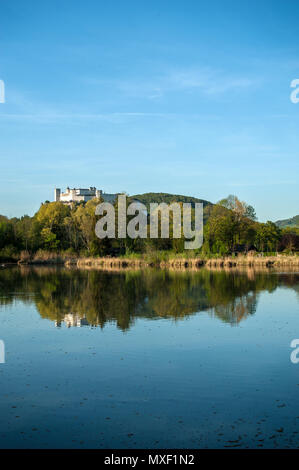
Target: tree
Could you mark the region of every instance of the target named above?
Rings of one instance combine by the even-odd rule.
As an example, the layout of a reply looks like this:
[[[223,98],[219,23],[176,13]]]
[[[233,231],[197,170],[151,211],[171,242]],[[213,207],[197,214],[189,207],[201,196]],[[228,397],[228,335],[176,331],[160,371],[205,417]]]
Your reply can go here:
[[[44,227],[41,231],[41,236],[43,244],[43,247],[46,249],[55,251],[58,249],[60,241],[58,240],[57,239],[56,234],[53,233],[48,227]]]
[[[96,207],[102,200],[95,198],[86,203],[85,205],[79,205],[74,212],[72,216],[79,231],[79,235],[82,246],[88,251],[90,255],[99,254],[100,248],[99,246],[101,242],[96,236],[95,232],[96,218],[95,211]]]
[[[282,230],[282,236],[280,240],[279,246],[279,250],[281,251],[285,251],[289,252],[298,251],[299,249],[299,229],[288,227]]]
[[[56,236],[56,240],[59,240],[59,244],[61,248],[67,248],[67,244],[66,241],[67,239],[65,231],[64,219],[70,215],[71,210],[69,206],[60,202],[51,202],[53,203],[42,204],[39,210],[35,216],[36,220],[40,225],[42,231],[45,228],[49,229]]]
[[[241,202],[236,196],[231,195],[226,198],[218,202],[212,209],[205,231],[206,246],[209,252],[219,252],[223,254],[234,251],[237,246],[244,246],[244,250],[253,243],[255,236],[255,212],[252,206],[247,205],[245,202]]]
[[[261,251],[277,251],[279,241],[281,237],[281,231],[278,226],[274,222],[269,221],[265,224],[259,224],[256,231],[256,235],[255,239],[257,247]]]

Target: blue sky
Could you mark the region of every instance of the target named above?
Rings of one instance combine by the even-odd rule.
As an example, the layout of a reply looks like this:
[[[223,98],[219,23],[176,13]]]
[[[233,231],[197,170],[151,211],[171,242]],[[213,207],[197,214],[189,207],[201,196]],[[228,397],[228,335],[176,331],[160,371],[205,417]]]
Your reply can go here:
[[[0,6],[0,77],[5,83],[5,103],[0,105],[0,213],[10,216],[34,213],[45,199],[53,200],[53,188],[98,186],[108,192],[126,191],[130,194],[146,192],[166,192],[196,196],[215,202],[229,194],[235,194],[255,207],[260,221],[275,220],[299,214],[298,176],[299,164],[299,106],[290,101],[290,82],[299,76],[299,54],[298,31],[299,4],[296,0],[280,1],[150,1],[30,1],[2,0]]]

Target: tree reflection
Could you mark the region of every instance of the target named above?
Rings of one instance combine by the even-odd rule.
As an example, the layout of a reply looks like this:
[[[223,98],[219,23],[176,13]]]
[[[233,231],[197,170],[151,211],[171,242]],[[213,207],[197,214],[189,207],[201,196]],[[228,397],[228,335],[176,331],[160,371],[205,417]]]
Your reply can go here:
[[[150,269],[141,271],[108,272],[97,270],[76,270],[56,268],[17,268],[0,270],[0,305],[9,305],[18,299],[25,303],[34,303],[41,317],[53,321],[59,327],[63,322],[68,326],[80,326],[87,325],[104,327],[107,322],[115,322],[120,330],[128,330],[138,317],[152,319],[165,318],[177,320],[205,311],[224,322],[235,325],[256,312],[259,293],[266,290],[272,293],[280,284],[299,292],[299,275],[295,273],[285,274],[262,272],[211,271],[204,269],[194,272],[187,271],[183,272]]]

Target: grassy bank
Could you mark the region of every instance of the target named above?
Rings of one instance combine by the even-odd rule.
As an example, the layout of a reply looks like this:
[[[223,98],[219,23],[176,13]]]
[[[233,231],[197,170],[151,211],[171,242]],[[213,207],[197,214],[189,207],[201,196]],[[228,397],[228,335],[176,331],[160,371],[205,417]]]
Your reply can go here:
[[[175,253],[159,251],[145,254],[132,254],[127,256],[117,257],[91,257],[77,256],[73,254],[63,253],[48,252],[40,250],[32,256],[27,253],[22,253],[18,262],[19,264],[36,265],[58,265],[75,266],[79,268],[84,268],[89,267],[106,269],[117,268],[132,268],[155,267],[177,269],[200,269],[201,267],[216,268],[251,267],[263,267],[267,268],[274,267],[278,268],[289,267],[299,267],[299,256],[295,254],[293,255],[280,254],[272,255],[264,255],[255,253],[251,253],[247,255],[229,256],[199,256],[192,252],[176,254]]]
[[[82,258],[77,260],[77,267],[99,267],[104,268],[151,267],[155,267],[177,269],[199,269],[203,267],[227,268],[240,267],[263,267],[268,268],[273,267],[277,267],[281,268],[286,267],[299,267],[299,256],[295,255],[257,256],[242,256],[233,257],[222,257],[212,258],[196,257],[192,258],[179,256],[167,259],[162,259],[142,257],[129,258]]]

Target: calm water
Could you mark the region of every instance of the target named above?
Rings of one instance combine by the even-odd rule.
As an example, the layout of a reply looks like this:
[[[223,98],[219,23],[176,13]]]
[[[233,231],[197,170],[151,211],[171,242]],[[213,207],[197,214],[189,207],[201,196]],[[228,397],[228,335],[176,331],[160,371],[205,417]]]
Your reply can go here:
[[[234,273],[203,271],[192,273],[154,271],[114,273],[43,268],[13,268],[0,270],[0,338],[5,342],[6,364],[0,364],[0,447],[148,448],[299,447],[299,365],[290,361],[290,340],[299,337],[299,273]]]

